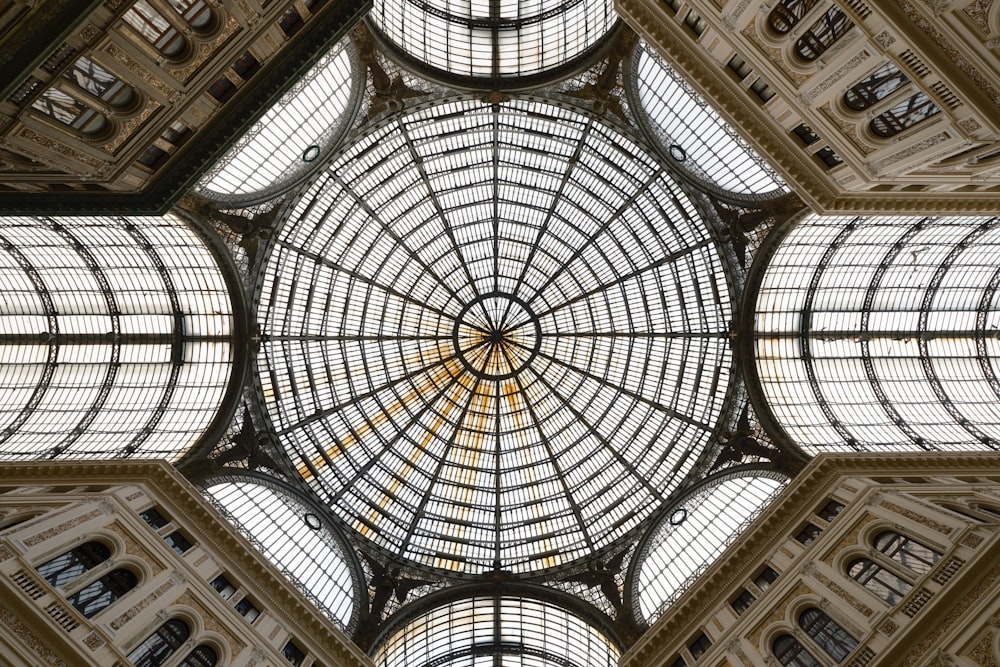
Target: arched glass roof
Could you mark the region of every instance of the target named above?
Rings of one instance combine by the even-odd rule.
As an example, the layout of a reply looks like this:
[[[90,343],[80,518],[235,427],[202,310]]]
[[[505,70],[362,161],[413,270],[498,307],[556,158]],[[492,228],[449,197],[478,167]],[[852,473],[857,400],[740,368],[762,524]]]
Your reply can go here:
[[[200,181],[198,188],[204,195],[223,201],[252,201],[273,196],[326,158],[350,120],[348,109],[360,83],[359,74],[354,71],[352,51],[347,40],[342,40],[327,53],[270,109],[255,123]]]
[[[470,575],[498,568],[521,573],[554,567],[600,550],[638,529],[691,470],[714,429],[729,387],[731,359],[728,341],[730,302],[720,257],[693,205],[649,152],[622,132],[580,112],[527,98],[496,104],[472,100],[443,102],[403,114],[368,130],[322,173],[288,213],[268,258],[257,317],[264,337],[259,364],[264,403],[275,430],[298,464],[300,474],[350,527],[395,558]]]
[[[376,667],[407,667],[413,665],[432,665],[444,667],[615,667],[620,656],[619,650],[605,634],[568,610],[550,603],[522,597],[504,596],[461,599],[435,608],[411,619],[397,628],[375,650],[373,660]]]
[[[200,237],[173,215],[160,218],[0,218],[0,458],[112,458],[136,456],[176,460],[205,433],[214,420],[228,388],[233,366],[233,304],[217,261]]]
[[[769,193],[779,195],[789,190],[777,173],[675,71],[645,43],[639,42],[633,55],[634,83],[640,105],[648,116],[640,119],[652,130],[677,165],[706,183],[737,194],[760,196]]]
[[[455,2],[448,0],[375,0],[368,19],[378,31],[405,54],[437,70],[459,76],[490,81],[535,75],[572,61],[596,45],[618,21],[611,0],[474,0]]]
[[[641,547],[633,596],[636,616],[651,624],[708,567],[787,483],[787,479],[779,474],[760,471],[744,471],[727,474],[699,487],[670,507],[658,526],[651,531],[649,540]]]
[[[812,217],[793,229],[776,250],[763,277],[757,298],[755,332],[756,370],[771,412],[788,434],[808,452],[864,450],[868,451],[997,448],[1000,444],[1000,386],[997,378],[1000,343],[995,333],[1000,324],[1000,302],[996,293],[1000,280],[1000,218]]]
[[[251,478],[234,477],[228,481],[210,484],[206,490],[210,498],[261,551],[264,555],[342,628],[353,628],[357,617],[355,577],[345,553],[345,548],[326,525],[323,519],[292,494]]]

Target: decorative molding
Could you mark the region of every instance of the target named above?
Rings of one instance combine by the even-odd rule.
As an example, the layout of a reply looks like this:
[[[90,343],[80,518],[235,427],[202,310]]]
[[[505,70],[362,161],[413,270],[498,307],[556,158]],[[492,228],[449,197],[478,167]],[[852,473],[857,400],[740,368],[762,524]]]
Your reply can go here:
[[[757,16],[754,16],[741,33],[746,38],[765,54],[772,63],[791,81],[798,87],[811,76],[794,70],[785,62],[782,50],[767,43],[759,36],[756,26]]]
[[[39,667],[65,667],[66,663],[61,659],[49,648],[49,644],[41,639],[24,623],[19,615],[13,613],[0,603],[0,622],[4,625],[22,642],[35,653],[35,657],[43,661]]]
[[[991,30],[989,25],[987,12],[993,0],[984,3],[980,0],[975,0],[962,7],[961,11],[967,15],[972,24],[978,28],[983,36],[987,36],[991,34]]]
[[[164,570],[164,567],[157,561],[152,556],[141,544],[133,538],[130,533],[117,523],[112,523],[103,527],[103,529],[117,536],[124,544],[126,554],[134,557],[146,563],[150,568],[154,576]]]
[[[781,602],[773,607],[769,615],[756,624],[751,633],[746,637],[754,647],[760,647],[760,639],[765,630],[770,626],[774,624],[785,620],[787,615],[787,609],[798,599],[804,596],[814,594],[813,590],[803,582],[799,581],[794,589],[785,594]]]
[[[886,619],[878,626],[878,630],[883,634],[890,637],[895,634],[899,627],[892,619]]]
[[[925,33],[927,37],[939,47],[950,61],[967,75],[972,81],[976,85],[993,100],[996,104],[1000,105],[1000,88],[992,77],[983,74],[935,27],[933,22],[926,17],[916,8],[911,0],[895,0],[896,4],[901,8],[910,20]]]
[[[145,83],[150,85],[158,91],[168,97],[175,92],[174,87],[165,82],[162,77],[153,75],[150,70],[115,43],[111,42],[105,47],[104,52],[119,62],[130,72],[135,75]]]
[[[833,581],[821,573],[817,573],[816,578],[823,586],[834,593],[853,608],[863,614],[867,618],[874,616],[874,610],[863,603]]]
[[[95,651],[106,643],[102,637],[95,632],[92,632],[86,636],[83,641],[84,645],[88,647],[91,651]]]
[[[980,641],[970,650],[965,655],[972,659],[974,663],[980,667],[999,667],[995,658],[993,650],[994,632],[987,632]]]
[[[32,536],[24,539],[24,545],[31,547],[47,540],[52,537],[72,528],[82,524],[103,514],[100,509],[96,509],[78,516]]]
[[[887,500],[880,502],[880,506],[922,525],[942,534],[949,535],[954,531],[953,527],[941,523],[928,518],[922,514],[900,506]]]
[[[969,592],[960,598],[954,606],[946,615],[931,626],[919,641],[913,644],[902,662],[902,667],[913,667],[922,662],[929,651],[955,624],[961,620],[966,612],[977,603],[984,594],[991,592],[994,585],[1000,577],[1000,563],[991,567]]]
[[[825,564],[832,567],[833,559],[843,550],[860,544],[860,534],[866,526],[879,519],[879,517],[866,510],[865,513],[858,519],[850,531],[846,533],[836,545],[829,549],[821,560]]]
[[[849,60],[828,76],[821,82],[806,93],[809,97],[814,99],[835,84],[849,72],[857,68],[866,60],[870,58],[870,54],[863,48]],[[823,105],[829,109],[829,102]]]
[[[127,611],[110,622],[110,627],[115,630],[119,629],[136,616],[175,584],[171,581],[167,580],[141,600],[135,604]]]
[[[941,132],[922,141],[911,145],[905,149],[889,156],[870,165],[873,175],[878,176],[882,174],[886,168],[907,158],[924,151],[933,146],[944,142],[952,137],[946,132]]]
[[[237,22],[231,14],[225,13],[225,25],[218,35],[210,42],[199,43],[197,54],[181,66],[167,66],[167,72],[178,81],[186,84],[194,73],[217,51],[219,47],[233,35],[239,27]]]
[[[836,113],[832,111],[830,103],[826,102],[818,108],[828,119],[840,129],[841,134],[849,139],[856,149],[866,156],[876,151],[875,147],[861,140],[857,133],[857,128],[855,123],[849,122],[839,117]]]
[[[884,30],[873,37],[873,41],[884,50],[888,50],[896,40],[894,36],[887,30]]]

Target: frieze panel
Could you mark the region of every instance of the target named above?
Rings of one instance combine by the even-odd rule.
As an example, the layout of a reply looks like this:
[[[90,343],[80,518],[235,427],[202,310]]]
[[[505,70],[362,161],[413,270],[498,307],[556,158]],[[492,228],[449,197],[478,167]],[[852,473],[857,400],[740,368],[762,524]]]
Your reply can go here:
[[[103,163],[100,160],[69,147],[63,143],[41,134],[29,128],[23,128],[16,136],[40,147],[45,148],[58,153],[80,163],[99,169]],[[49,158],[40,153],[34,152],[35,156],[42,160],[48,160]],[[25,146],[25,150],[31,151]]]
[[[860,65],[871,56],[866,50],[862,49],[848,61],[823,80],[821,83],[809,90],[807,94],[812,99],[817,97],[836,83],[849,72],[860,66]]]
[[[953,532],[954,528],[928,518],[921,514],[893,503],[887,500],[883,500],[879,505],[901,516],[905,517],[937,532],[948,535]],[[936,141],[933,143],[940,143]],[[934,145],[932,143],[927,145]]]
[[[913,4],[910,0],[895,0],[897,5],[906,13],[907,17],[927,35],[946,55],[951,62],[960,69],[985,93],[997,104],[1000,104],[1000,87],[988,76],[984,75],[971,63],[960,52],[933,24],[933,22],[923,15]]]
[[[971,548],[977,548],[983,542],[983,538],[975,534],[968,534],[961,540],[961,544],[962,544]]]
[[[982,667],[999,667],[993,652],[993,643],[994,633],[988,632],[976,646],[975,646],[966,654],[978,665]]]
[[[43,641],[26,625],[22,622],[21,618],[0,604],[0,623],[4,624],[20,640],[34,652],[36,657],[43,661],[41,666],[52,667],[65,667],[65,663],[50,649],[47,643]]]
[[[130,72],[143,82],[151,85],[157,90],[167,96],[176,92],[174,88],[164,81],[158,76],[153,76],[145,66],[134,58],[126,51],[112,41],[104,50],[107,54],[118,61]]]
[[[820,108],[821,112],[840,129],[842,135],[848,138],[857,149],[865,156],[875,152],[876,148],[861,140],[857,133],[856,125],[841,118],[837,114],[833,112],[829,103],[824,103]]]
[[[788,66],[784,59],[782,50],[766,43],[758,34],[756,23],[757,17],[755,16],[746,27],[742,30],[742,34],[768,56],[768,59],[775,64],[784,75],[796,84],[796,86],[800,86],[810,76],[791,70]]]
[[[892,155],[874,163],[870,166],[874,176],[880,176],[886,168],[909,157],[922,152],[933,146],[946,141],[952,137],[946,132],[941,132]],[[921,523],[929,520],[916,513],[910,512],[910,515],[902,514]],[[952,528],[946,527],[949,533]]]
[[[76,517],[25,539],[24,542],[26,546],[30,547],[38,544],[50,538],[74,527],[82,524],[103,514],[98,508],[85,514]]]
[[[167,580],[144,598],[137,603],[110,623],[110,627],[115,630],[119,629],[132,619],[174,585],[171,580]]]
[[[841,587],[835,582],[818,571],[815,576],[820,583],[850,605],[850,606],[863,614],[867,619],[874,615],[874,610],[853,596],[846,590]]]

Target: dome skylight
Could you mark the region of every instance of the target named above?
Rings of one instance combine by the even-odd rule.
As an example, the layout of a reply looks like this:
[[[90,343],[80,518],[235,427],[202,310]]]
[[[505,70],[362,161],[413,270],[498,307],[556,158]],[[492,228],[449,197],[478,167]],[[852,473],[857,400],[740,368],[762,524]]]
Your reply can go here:
[[[267,261],[258,315],[264,337],[259,363],[265,408],[303,477],[351,528],[399,559],[453,572],[473,574],[498,568],[522,573],[554,567],[606,548],[642,525],[689,473],[712,433],[730,384],[729,296],[718,252],[692,204],[645,148],[616,129],[577,111],[529,99],[493,104],[469,100],[441,103],[410,112],[370,129],[334,161],[289,211]]]

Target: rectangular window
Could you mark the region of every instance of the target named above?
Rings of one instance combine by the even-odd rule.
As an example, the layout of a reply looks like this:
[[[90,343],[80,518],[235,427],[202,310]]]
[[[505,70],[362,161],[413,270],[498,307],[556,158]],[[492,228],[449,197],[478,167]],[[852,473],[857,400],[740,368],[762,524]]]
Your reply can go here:
[[[169,523],[168,519],[156,508],[150,508],[140,513],[140,517],[149,525],[153,528],[157,530],[165,526]]]
[[[751,604],[755,601],[755,597],[749,590],[743,590],[739,595],[730,602],[730,605],[737,615],[740,615],[748,609]]]
[[[822,531],[819,527],[810,523],[805,525],[795,537],[795,539],[805,546],[812,544]]]
[[[830,522],[844,510],[845,506],[839,502],[832,499],[816,512],[817,516],[826,521]]]
[[[762,591],[767,590],[772,583],[778,578],[778,573],[771,568],[766,566],[754,580],[754,584]]]
[[[221,574],[211,581],[211,586],[217,591],[222,598],[228,600],[236,593],[236,587],[223,575]]]
[[[711,642],[705,633],[702,632],[687,646],[693,658],[698,659],[708,651],[711,646]]]
[[[305,659],[305,654],[294,642],[290,640],[286,644],[282,651],[283,655],[293,666],[300,666]]]
[[[236,611],[246,618],[251,624],[260,614],[260,610],[247,598],[245,597],[235,604]]]
[[[183,534],[178,531],[176,531],[164,537],[166,543],[179,554],[183,554],[193,546],[191,542]]]

